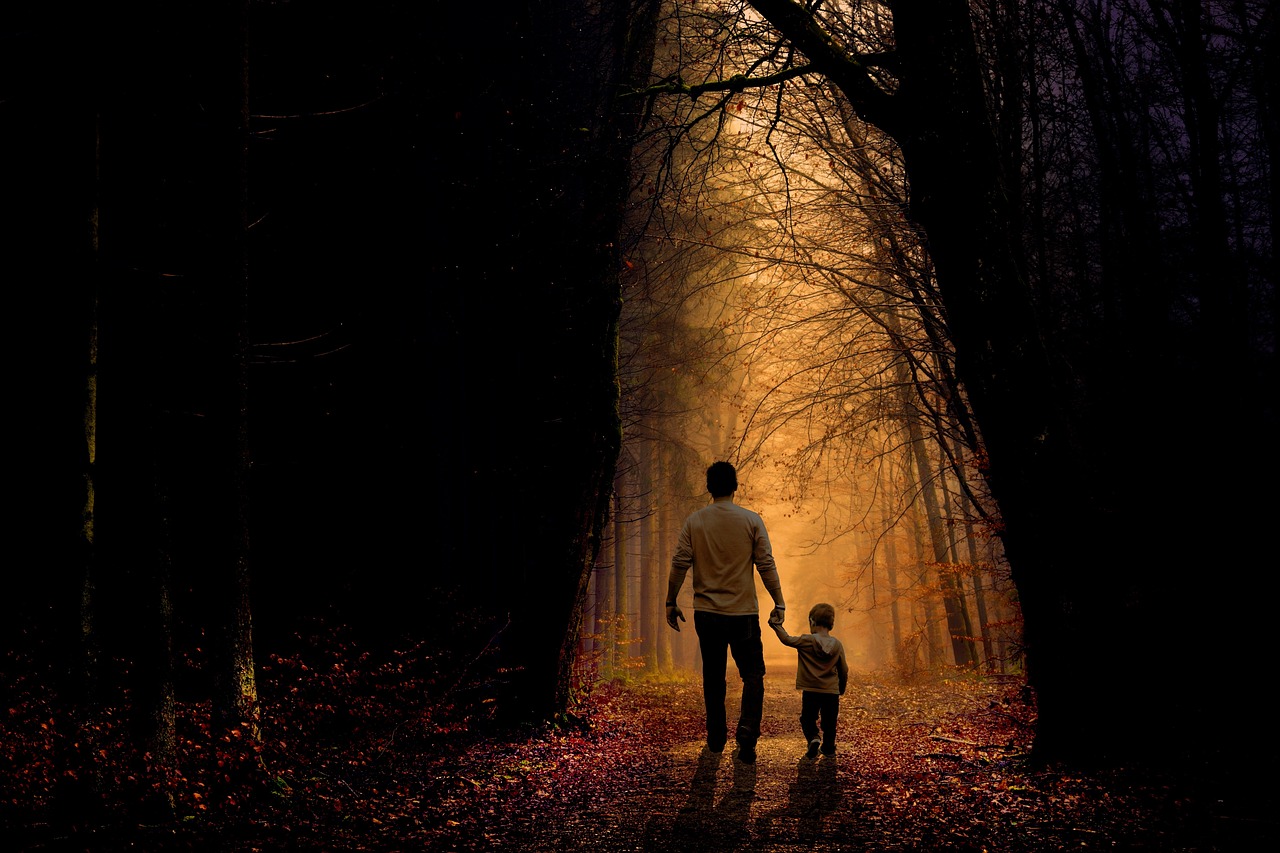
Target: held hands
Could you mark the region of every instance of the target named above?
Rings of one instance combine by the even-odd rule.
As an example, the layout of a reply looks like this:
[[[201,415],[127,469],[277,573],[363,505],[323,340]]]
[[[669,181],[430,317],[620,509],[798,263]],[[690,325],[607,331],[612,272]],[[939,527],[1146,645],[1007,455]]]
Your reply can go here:
[[[785,611],[775,606],[770,613],[768,620],[768,624],[771,626],[776,626],[781,625],[784,621]]]
[[[686,621],[681,609],[678,605],[666,605],[666,620],[669,626],[677,632],[681,631],[678,621]]]

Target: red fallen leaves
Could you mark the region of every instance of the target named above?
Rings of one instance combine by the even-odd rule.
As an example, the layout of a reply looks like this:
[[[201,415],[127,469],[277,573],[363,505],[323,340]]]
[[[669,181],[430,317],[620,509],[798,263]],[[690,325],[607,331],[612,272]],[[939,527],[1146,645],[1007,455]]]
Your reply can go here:
[[[695,836],[705,850],[800,846],[884,850],[1218,849],[1212,807],[1194,787],[1124,771],[1090,774],[1033,768],[1027,762],[1036,709],[1017,684],[994,683],[963,673],[906,684],[866,675],[853,679],[841,705],[839,751],[834,761],[805,759],[797,721],[799,702],[790,673],[769,673],[759,762],[747,773],[729,752],[704,766],[701,693],[695,679],[674,677],[596,686],[575,711],[575,725],[499,734],[441,700],[436,662],[414,648],[376,660],[341,637],[320,635],[292,656],[278,656],[262,673],[262,742],[252,742],[244,728],[218,734],[208,724],[208,707],[182,705],[178,765],[158,783],[149,762],[130,756],[122,713],[111,714],[77,765],[58,742],[75,731],[64,717],[50,713],[50,698],[28,685],[0,735],[0,834],[41,844],[48,836],[59,771],[106,782],[98,810],[103,824],[118,827],[96,849],[195,849],[216,837],[222,849],[359,850],[673,850]],[[176,806],[173,821],[129,820],[136,800],[150,790],[134,778],[162,786]]]

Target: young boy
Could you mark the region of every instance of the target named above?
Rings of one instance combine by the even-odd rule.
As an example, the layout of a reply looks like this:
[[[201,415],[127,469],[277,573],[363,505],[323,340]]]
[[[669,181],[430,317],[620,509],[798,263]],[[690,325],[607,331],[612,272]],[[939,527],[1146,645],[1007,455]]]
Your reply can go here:
[[[829,603],[818,603],[809,612],[809,633],[794,637],[787,632],[780,617],[771,617],[769,623],[783,644],[798,649],[796,688],[802,691],[801,727],[808,744],[806,756],[814,759],[820,750],[826,756],[834,756],[839,699],[845,692],[848,675],[847,661],[842,643],[828,632],[834,627],[835,610]],[[819,717],[822,737],[819,741]]]

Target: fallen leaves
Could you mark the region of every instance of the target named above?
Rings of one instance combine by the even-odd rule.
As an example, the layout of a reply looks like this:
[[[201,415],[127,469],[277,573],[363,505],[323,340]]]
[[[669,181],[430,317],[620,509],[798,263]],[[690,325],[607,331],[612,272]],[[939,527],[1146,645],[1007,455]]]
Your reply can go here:
[[[685,850],[692,836],[701,851],[810,848],[893,851],[1218,850],[1222,819],[1209,793],[1184,780],[1166,780],[1125,769],[1091,773],[1033,766],[1028,760],[1037,710],[1022,686],[962,673],[907,684],[865,673],[854,678],[842,703],[835,758],[806,759],[792,673],[769,673],[758,763],[750,766],[704,752],[702,696],[697,678],[676,675],[596,686],[570,725],[502,733],[451,712],[429,685],[442,682],[424,653],[394,654],[382,663],[346,647],[295,658],[277,657],[264,675],[263,741],[214,735],[195,708],[183,708],[182,761],[172,780],[178,820],[161,824],[129,823],[124,809],[110,834],[95,834],[95,853],[117,849],[190,850],[213,838],[227,851],[488,850]],[[57,783],[50,758],[27,769],[5,766],[0,829],[38,849]],[[68,729],[33,692],[29,706],[11,707],[4,746],[10,762],[51,750],[52,729]],[[127,777],[117,764],[124,748],[120,726],[102,729],[82,768]],[[122,799],[142,791],[133,784],[112,791]],[[349,655],[339,667],[332,655]]]

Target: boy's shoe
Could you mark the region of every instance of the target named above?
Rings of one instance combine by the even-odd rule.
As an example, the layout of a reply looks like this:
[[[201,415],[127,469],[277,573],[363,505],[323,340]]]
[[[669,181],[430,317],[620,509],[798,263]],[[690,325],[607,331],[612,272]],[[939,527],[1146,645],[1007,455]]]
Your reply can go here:
[[[818,754],[820,746],[820,740],[816,738],[809,741],[807,750],[806,757],[811,758],[815,758]]]
[[[756,750],[754,745],[751,746],[739,744],[738,755],[740,761],[747,764],[754,764],[756,760]]]
[[[721,753],[725,746],[725,740],[715,741],[708,740],[707,745],[707,749],[713,753]]]
[[[836,748],[834,744],[823,744],[821,747],[821,751],[823,755],[828,756],[833,756],[836,752]]]

